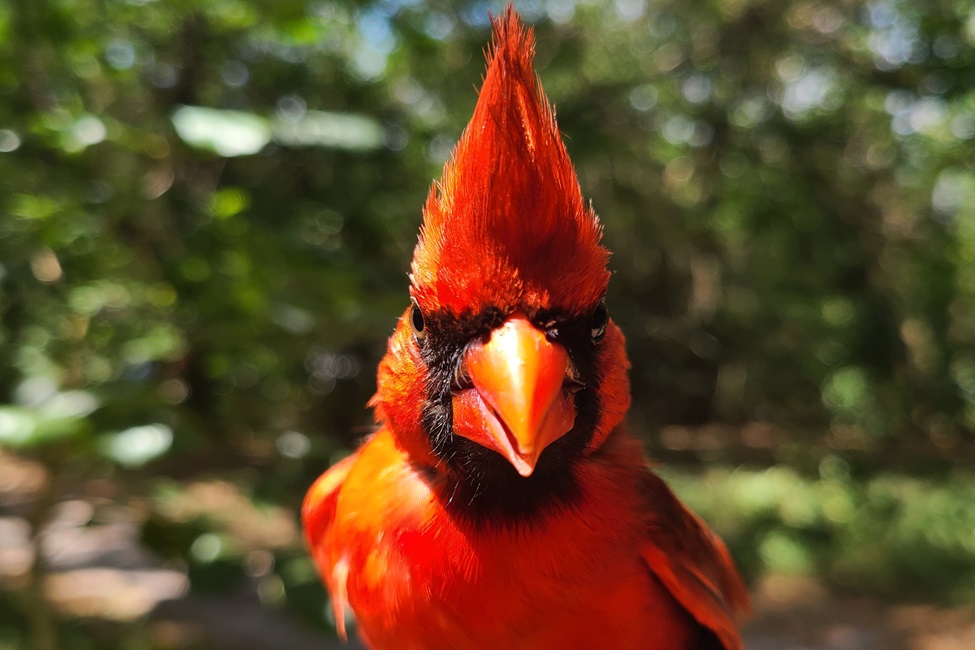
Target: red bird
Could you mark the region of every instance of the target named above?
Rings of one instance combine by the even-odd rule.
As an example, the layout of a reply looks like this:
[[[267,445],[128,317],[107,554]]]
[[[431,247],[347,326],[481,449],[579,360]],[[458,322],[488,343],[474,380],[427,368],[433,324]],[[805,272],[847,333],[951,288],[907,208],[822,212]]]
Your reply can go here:
[[[598,219],[583,198],[549,104],[533,71],[534,37],[510,8],[495,20],[487,72],[473,116],[439,182],[429,192],[410,276],[412,302],[401,318],[378,370],[378,392],[371,402],[381,427],[356,453],[327,470],[310,489],[301,511],[307,542],[332,596],[340,634],[344,637],[346,607],[353,609],[364,643],[377,650],[553,649],[743,649],[737,626],[748,608],[746,590],[723,543],[651,472],[640,445],[620,425],[630,403],[624,336],[609,317],[604,300],[610,274]]]

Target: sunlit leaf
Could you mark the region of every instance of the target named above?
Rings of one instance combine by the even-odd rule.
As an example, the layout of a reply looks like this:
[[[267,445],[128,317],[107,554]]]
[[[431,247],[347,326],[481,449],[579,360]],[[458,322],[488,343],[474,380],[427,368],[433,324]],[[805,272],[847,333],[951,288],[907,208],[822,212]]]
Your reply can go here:
[[[0,443],[12,446],[21,446],[29,441],[36,428],[38,418],[32,410],[21,407],[0,407]]]
[[[383,143],[384,134],[381,125],[371,118],[360,115],[319,111],[309,111],[296,120],[277,118],[272,123],[274,139],[280,143],[292,146],[317,146],[329,148],[356,150],[367,150],[379,148]]]
[[[86,430],[85,421],[79,417],[65,417],[47,415],[35,408],[12,406],[0,406],[0,444],[16,448],[26,448],[70,438]]]
[[[99,450],[106,456],[125,466],[133,467],[140,466],[166,453],[172,445],[173,437],[172,428],[159,423],[132,427],[105,437],[99,443]]]
[[[257,115],[241,111],[216,109],[196,106],[182,106],[172,114],[172,122],[178,134],[183,141],[194,147],[212,151],[224,157],[230,157],[250,155],[259,152],[271,139],[271,130],[268,120]]]

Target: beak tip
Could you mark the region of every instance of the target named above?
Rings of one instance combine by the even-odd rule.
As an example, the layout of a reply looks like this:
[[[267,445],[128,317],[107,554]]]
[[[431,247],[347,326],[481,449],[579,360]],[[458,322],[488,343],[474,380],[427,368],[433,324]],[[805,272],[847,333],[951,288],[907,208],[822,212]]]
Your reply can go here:
[[[525,456],[511,449],[511,453],[507,454],[509,462],[513,467],[521,476],[526,478],[532,475],[536,466],[537,458],[533,456]]]

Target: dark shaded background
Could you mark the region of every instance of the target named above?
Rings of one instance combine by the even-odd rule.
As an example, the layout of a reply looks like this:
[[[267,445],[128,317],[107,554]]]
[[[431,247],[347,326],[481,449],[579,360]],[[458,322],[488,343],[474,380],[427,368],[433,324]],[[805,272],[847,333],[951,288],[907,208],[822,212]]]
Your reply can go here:
[[[364,404],[374,389],[374,368],[406,299],[406,274],[424,196],[472,111],[489,33],[487,13],[503,6],[486,2],[230,0],[14,0],[0,5],[0,648],[325,648],[332,635],[325,598],[297,533],[296,515],[305,487],[372,426]],[[628,336],[635,399],[630,421],[677,490],[725,536],[757,594],[750,648],[975,648],[975,199],[975,5],[972,1],[536,0],[515,3],[538,33],[538,65],[584,187],[604,221],[614,272],[609,308]]]

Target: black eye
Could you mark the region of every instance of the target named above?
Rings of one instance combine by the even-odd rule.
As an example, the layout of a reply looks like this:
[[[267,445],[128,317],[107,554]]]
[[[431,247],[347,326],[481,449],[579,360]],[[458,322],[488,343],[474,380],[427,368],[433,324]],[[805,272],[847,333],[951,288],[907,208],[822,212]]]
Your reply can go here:
[[[604,302],[600,302],[596,307],[593,313],[591,325],[591,337],[594,342],[598,342],[604,337],[609,321],[609,317],[608,310]]]
[[[409,317],[410,326],[415,336],[418,340],[422,340],[425,336],[425,326],[423,314],[414,302],[411,306]]]

